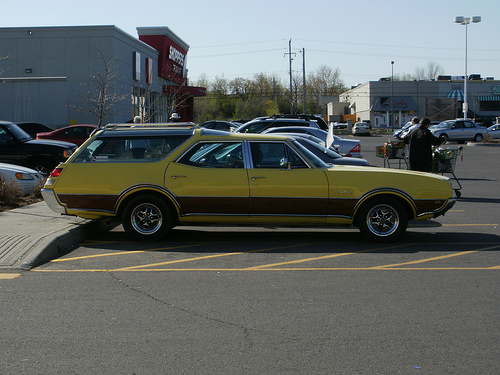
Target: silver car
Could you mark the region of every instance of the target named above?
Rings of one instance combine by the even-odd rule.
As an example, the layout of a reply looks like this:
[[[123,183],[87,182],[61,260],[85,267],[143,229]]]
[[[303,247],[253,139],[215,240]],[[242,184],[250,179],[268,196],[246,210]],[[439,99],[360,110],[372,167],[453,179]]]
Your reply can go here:
[[[0,183],[10,182],[16,186],[19,190],[22,195],[28,195],[35,192],[36,188],[41,189],[45,180],[42,175],[35,170],[26,167],[4,163],[0,163]]]
[[[358,140],[345,139],[334,135],[333,145],[339,152],[343,156],[362,158],[360,141]],[[310,127],[297,127],[288,127],[270,128],[263,132],[263,134],[276,133],[299,133],[313,135],[326,143],[327,131],[321,129]]]
[[[455,141],[463,143],[463,142],[468,141],[481,142],[487,133],[487,129],[479,126],[469,119],[457,119],[455,120],[446,120],[437,125],[432,126],[428,129],[437,137],[442,137],[445,141]]]

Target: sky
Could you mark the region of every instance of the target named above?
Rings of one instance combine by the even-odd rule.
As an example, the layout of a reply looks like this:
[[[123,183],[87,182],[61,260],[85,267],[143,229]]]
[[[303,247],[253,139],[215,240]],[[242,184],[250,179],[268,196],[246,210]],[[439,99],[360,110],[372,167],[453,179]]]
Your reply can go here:
[[[306,74],[312,73],[322,66],[339,69],[341,79],[347,87],[393,75],[414,74],[417,68],[424,68],[431,61],[443,68],[444,74],[462,76],[465,72],[465,52],[466,30],[468,47],[467,72],[500,80],[500,0],[341,0],[255,0],[249,1],[227,0],[149,0],[145,1],[131,0],[0,0],[1,27],[108,25],[114,25],[132,36],[137,37],[136,27],[166,26],[191,47],[187,55],[188,76],[192,85],[202,78],[212,81],[217,77],[229,80],[240,77],[250,79],[261,73],[278,77],[286,84],[289,79],[289,44],[291,40],[292,71],[301,75],[305,65]],[[481,22],[465,26],[454,23],[455,16],[481,16]]]

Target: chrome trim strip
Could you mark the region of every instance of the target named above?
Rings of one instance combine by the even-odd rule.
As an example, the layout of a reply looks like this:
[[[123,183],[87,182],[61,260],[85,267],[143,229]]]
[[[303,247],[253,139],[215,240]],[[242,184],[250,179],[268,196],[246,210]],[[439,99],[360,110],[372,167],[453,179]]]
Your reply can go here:
[[[57,197],[52,189],[43,189],[42,187],[41,193],[44,200],[51,210],[57,213],[66,214],[66,206],[58,201]]]

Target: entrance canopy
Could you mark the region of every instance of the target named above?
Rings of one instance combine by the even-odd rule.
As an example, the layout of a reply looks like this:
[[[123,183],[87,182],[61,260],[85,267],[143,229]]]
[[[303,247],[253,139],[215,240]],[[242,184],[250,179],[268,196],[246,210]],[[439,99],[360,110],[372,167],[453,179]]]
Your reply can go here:
[[[461,90],[458,89],[450,91],[447,95],[447,98],[457,99],[459,101],[464,101],[464,92]]]

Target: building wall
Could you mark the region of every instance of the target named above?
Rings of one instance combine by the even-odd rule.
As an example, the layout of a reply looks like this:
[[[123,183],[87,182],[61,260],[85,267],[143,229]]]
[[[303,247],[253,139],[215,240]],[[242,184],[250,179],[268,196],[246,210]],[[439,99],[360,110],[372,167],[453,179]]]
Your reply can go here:
[[[84,26],[82,27],[42,27],[0,28],[0,52],[4,58],[0,63],[0,119],[14,122],[25,121],[41,122],[54,127],[59,127],[75,123],[97,123],[96,117],[71,107],[83,108],[85,104],[82,98],[89,89],[96,72],[103,74],[104,64],[98,52],[98,48],[106,61],[114,60],[116,79],[115,91],[125,97],[108,117],[105,122],[127,122],[133,117],[133,112],[131,96],[132,88],[136,87],[161,94],[163,82],[153,81],[151,85],[146,85],[146,57],[151,60],[155,77],[158,69],[158,51],[113,26]],[[140,53],[140,75],[134,80],[134,52]]]
[[[371,81],[353,88],[340,96],[340,101],[349,103],[351,110],[358,120],[370,120],[373,125],[380,127],[401,126],[415,116],[419,117],[428,116],[432,119],[439,120],[463,116],[462,109],[462,101],[448,97],[453,90],[463,90],[463,80],[450,81],[398,81],[382,80],[380,81]],[[490,80],[469,80],[467,84],[469,111],[469,117],[475,116],[486,123],[500,114],[500,81]],[[399,110],[396,105],[393,110],[394,118],[391,124],[390,109],[380,110],[380,98],[403,98],[411,103],[406,110]],[[485,107],[484,100],[499,104],[487,106],[494,110],[480,110]]]

